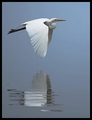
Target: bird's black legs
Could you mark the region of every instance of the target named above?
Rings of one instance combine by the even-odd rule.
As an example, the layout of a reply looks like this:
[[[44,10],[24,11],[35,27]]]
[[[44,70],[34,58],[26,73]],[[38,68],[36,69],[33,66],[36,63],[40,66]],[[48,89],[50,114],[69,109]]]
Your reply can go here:
[[[26,27],[22,27],[24,28],[16,29],[12,29],[7,33],[9,34],[15,32],[26,29]]]

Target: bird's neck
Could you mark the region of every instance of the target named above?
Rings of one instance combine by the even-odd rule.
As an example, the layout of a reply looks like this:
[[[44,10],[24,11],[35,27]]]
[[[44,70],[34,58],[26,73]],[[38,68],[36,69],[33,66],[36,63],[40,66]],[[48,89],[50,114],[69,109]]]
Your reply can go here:
[[[50,21],[46,21],[45,24],[46,25],[51,29],[55,29],[56,27],[56,23],[52,23],[55,21],[52,22]]]

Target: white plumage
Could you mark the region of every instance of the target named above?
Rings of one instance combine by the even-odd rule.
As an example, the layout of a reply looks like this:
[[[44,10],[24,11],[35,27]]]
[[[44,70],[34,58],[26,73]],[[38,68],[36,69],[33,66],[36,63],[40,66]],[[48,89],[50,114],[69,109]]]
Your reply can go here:
[[[26,31],[27,31],[31,41],[31,43],[33,47],[35,52],[37,52],[38,56],[43,57],[45,57],[47,52],[47,48],[50,42],[52,37],[53,29],[57,28],[56,27],[56,24],[53,22],[62,21],[66,21],[64,20],[63,20],[56,18],[49,19],[45,18],[39,18],[41,19],[37,19],[33,20],[23,23],[18,27],[15,29],[11,29],[8,34],[21,30],[26,29]],[[25,27],[18,29],[19,27],[23,26]]]

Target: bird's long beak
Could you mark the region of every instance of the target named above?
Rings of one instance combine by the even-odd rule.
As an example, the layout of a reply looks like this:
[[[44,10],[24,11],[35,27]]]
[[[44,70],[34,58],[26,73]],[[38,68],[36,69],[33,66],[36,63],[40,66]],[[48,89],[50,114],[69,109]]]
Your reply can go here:
[[[60,21],[65,21],[67,20],[59,19],[57,20]]]

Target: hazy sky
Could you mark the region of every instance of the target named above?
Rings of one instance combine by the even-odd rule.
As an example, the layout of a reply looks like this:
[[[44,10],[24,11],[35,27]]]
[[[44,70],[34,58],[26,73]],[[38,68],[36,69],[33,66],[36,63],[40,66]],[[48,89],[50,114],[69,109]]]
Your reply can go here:
[[[20,2],[3,2],[2,5],[2,35],[3,37],[2,42],[3,48],[2,46],[3,52],[3,63],[4,61],[6,65],[12,64],[13,60],[25,65],[24,63],[35,62],[34,60],[37,60],[35,64],[40,65],[37,63],[41,62],[41,65],[45,63],[45,65],[48,64],[53,64],[53,62],[60,62],[60,61],[64,62],[69,65],[69,67],[74,64],[77,65],[77,64],[81,64],[84,68],[84,70],[87,69],[89,61],[90,31],[90,3],[88,2],[28,2],[24,3]],[[34,53],[32,46],[31,46],[29,37],[26,31],[25,30],[23,31],[8,35],[7,36],[8,31],[12,28],[15,28],[22,23],[36,18],[45,18],[43,17],[47,18],[58,17],[66,20],[66,22],[58,23],[57,22],[57,27],[54,31],[51,44],[49,46],[46,58],[42,59],[38,57],[36,53]],[[11,63],[10,61],[11,58]]]

